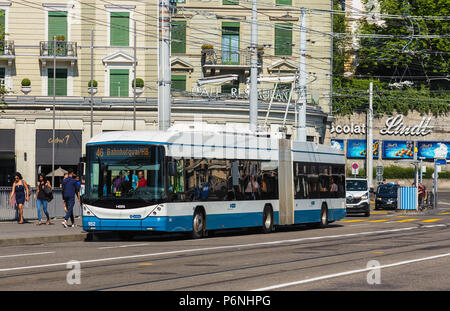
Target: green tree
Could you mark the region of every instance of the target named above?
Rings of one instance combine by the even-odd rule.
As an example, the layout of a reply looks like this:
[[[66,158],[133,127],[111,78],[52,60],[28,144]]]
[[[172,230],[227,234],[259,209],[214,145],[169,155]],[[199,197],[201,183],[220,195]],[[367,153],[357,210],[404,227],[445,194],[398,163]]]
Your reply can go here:
[[[391,37],[365,38],[360,38],[360,47],[357,52],[357,60],[356,75],[373,76],[380,77],[380,80],[390,82],[413,80],[416,87],[420,88],[422,83],[432,90],[448,89],[450,85],[450,36],[450,20],[437,18],[413,18],[409,16],[450,16],[450,0],[379,0],[381,14],[399,15],[403,17],[399,18],[383,18],[379,24],[370,19],[364,19],[361,23],[361,34],[380,35],[390,36]],[[436,35],[436,38],[418,38],[414,36]],[[369,0],[363,0],[367,8]]]

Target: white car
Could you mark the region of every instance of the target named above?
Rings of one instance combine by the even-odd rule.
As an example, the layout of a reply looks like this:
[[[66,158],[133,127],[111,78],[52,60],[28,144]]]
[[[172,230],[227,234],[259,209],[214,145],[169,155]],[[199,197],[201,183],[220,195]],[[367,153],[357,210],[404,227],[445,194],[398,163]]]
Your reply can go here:
[[[367,179],[357,178],[346,178],[346,210],[347,214],[363,213],[366,217],[370,216],[370,191]]]

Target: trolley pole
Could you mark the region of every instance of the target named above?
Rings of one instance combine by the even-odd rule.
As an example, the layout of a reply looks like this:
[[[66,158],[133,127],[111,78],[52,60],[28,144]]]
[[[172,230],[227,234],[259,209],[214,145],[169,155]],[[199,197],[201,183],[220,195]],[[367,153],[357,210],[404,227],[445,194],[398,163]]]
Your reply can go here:
[[[136,19],[134,22],[134,60],[133,69],[134,73],[133,90],[133,129],[135,132],[136,128],[136,81],[137,75],[136,71],[137,59],[137,46],[136,39],[137,41],[136,28]]]

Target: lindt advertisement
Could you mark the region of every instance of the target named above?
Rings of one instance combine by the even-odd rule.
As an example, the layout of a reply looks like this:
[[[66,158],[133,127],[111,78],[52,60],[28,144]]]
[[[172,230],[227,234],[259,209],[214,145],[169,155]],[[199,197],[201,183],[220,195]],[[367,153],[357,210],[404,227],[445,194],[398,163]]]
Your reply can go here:
[[[434,142],[428,141],[420,141],[422,142],[417,142],[418,152],[418,158],[423,157],[427,159],[441,158],[450,159],[450,142],[440,142],[432,141]]]
[[[331,139],[330,144],[330,145],[332,148],[337,150],[344,151],[344,139]]]
[[[367,149],[366,146],[366,140],[347,140],[347,158],[366,158]],[[374,158],[378,158],[379,154],[379,140],[374,140],[373,147],[373,156]]]
[[[395,141],[385,140],[387,141],[383,141],[383,159],[413,159],[414,157],[414,142],[412,141]]]

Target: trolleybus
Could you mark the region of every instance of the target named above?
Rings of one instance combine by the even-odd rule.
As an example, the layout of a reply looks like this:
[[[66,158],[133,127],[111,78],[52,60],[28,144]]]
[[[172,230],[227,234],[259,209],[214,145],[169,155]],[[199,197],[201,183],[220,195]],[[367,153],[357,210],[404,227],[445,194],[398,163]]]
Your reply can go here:
[[[341,151],[310,142],[301,142],[261,135],[170,130],[166,131],[131,131],[105,132],[94,137],[86,144],[86,184],[82,207],[82,217],[83,229],[88,232],[107,231],[133,232],[138,231],[189,232],[196,238],[204,237],[209,230],[249,227],[260,227],[264,233],[273,232],[276,226],[307,223],[325,226],[346,216],[345,201],[345,157]]]

